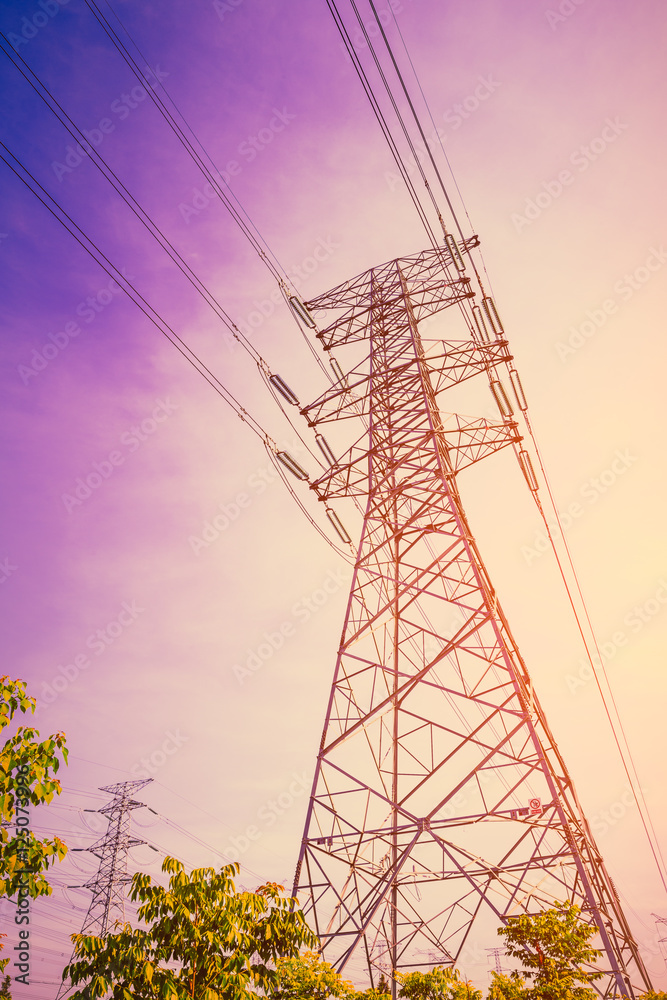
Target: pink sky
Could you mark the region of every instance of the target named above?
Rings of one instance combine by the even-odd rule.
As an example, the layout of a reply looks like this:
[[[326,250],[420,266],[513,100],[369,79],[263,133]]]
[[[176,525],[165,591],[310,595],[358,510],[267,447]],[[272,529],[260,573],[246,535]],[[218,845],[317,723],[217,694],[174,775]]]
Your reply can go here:
[[[220,852],[242,845],[249,825],[261,830],[240,861],[264,879],[291,881],[350,579],[349,567],[312,530],[271,470],[263,446],[24,187],[1,163],[3,515],[0,552],[6,672],[26,679],[43,706],[37,721],[43,733],[65,729],[72,755],[63,802],[96,806],[76,792],[135,777],[152,757],[155,782],[142,793],[151,806]],[[560,2],[489,1],[398,0],[393,5],[482,247],[561,512],[578,503],[567,534],[598,635],[610,652],[607,666],[660,840],[665,841],[664,752],[667,559],[665,552],[664,322],[667,229],[664,205],[664,11],[655,0]],[[236,162],[231,188],[306,299],[381,261],[419,250],[426,240],[323,3],[241,0],[226,6],[201,0],[115,7],[220,170]],[[319,392],[317,367],[286,310],[270,303],[275,285],[220,203],[202,196],[202,178],[148,100],[130,98],[135,81],[81,0],[71,0],[17,50],[78,125],[100,133],[99,151],[240,325],[261,308],[270,315],[252,333],[253,343],[305,402]],[[463,490],[473,527],[656,984],[666,985],[651,912],[667,916],[666,903],[593,684],[580,674],[581,651],[551,557],[539,551],[540,524],[515,467],[499,458],[495,481],[472,473]],[[4,141],[282,445],[294,438],[247,356],[229,346],[219,323],[87,159],[65,172],[69,136],[5,58],[0,83],[5,98]],[[215,858],[165,825],[161,845],[197,863]],[[19,38],[34,7],[11,0],[0,13],[3,31]],[[240,684],[238,667],[285,626],[285,642]],[[50,820],[89,842],[76,809]],[[98,470],[100,485],[74,504],[77,481]],[[482,984],[488,981],[485,952],[466,972]],[[197,546],[207,523],[226,511],[215,538]],[[30,1000],[53,993],[40,984],[15,991]],[[39,909],[50,935],[60,911]],[[67,927],[44,940],[66,949]]]

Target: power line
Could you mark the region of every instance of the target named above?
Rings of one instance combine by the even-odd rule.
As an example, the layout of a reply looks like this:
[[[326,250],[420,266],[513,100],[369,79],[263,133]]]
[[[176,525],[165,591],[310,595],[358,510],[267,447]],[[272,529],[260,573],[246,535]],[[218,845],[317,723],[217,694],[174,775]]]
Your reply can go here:
[[[264,372],[272,373],[268,363],[237,326],[216,297],[190,266],[161,229],[133,195],[97,149],[87,140],[83,131],[79,128],[39,77],[28,65],[20,54],[14,52],[5,35],[0,32],[0,38],[4,44],[2,51],[40,98],[57,118],[74,140],[86,148],[89,156],[96,167],[116,191],[133,214],[166,253],[188,281],[227,328],[243,349]]]
[[[263,443],[268,456],[293,499],[311,525],[328,545],[344,559],[349,562],[349,555],[326,534],[307,510],[291,484],[284,475],[277,458],[278,449],[274,441],[259,423],[239,402],[231,392],[201,359],[182,339],[127,278],[83,231],[62,207],[44,188],[4,143],[0,141],[0,145],[7,155],[0,153],[0,157],[12,171],[111,278],[116,281],[151,322],[224,400]]]
[[[415,147],[381,64],[365,24],[361,16],[355,0],[349,0],[373,58],[380,77],[398,120],[400,126],[421,176],[442,227],[446,231],[441,211],[416,152]],[[388,42],[380,19],[371,0],[369,1],[399,79],[429,156],[438,176],[444,194],[455,221],[459,225],[455,213],[441,179],[419,121]],[[465,238],[463,232],[458,226],[461,239]]]
[[[375,117],[386,140],[401,175],[406,185],[408,192],[432,246],[438,246],[438,240],[431,226],[418,194],[409,176],[407,169],[374,93],[371,85],[361,63],[344,22],[333,0],[326,0],[326,2],[352,63],[371,105]]]
[[[335,0],[325,0],[341,35],[347,52],[354,66],[396,163],[420,218],[425,227],[432,246],[436,248],[440,243],[432,229],[403,159],[366,73],[358,56]],[[406,124],[381,63],[379,56],[354,0],[350,0],[365,41],[396,116],[402,132],[412,153],[412,157],[435,210],[447,244],[450,250],[456,250],[456,241],[448,232],[438,203],[420,160]],[[458,231],[475,274],[483,300],[485,296],[484,288],[472,254],[473,244],[466,240],[425,136],[424,131],[386,35],[383,30],[385,44],[420,133],[424,141]],[[465,300],[458,303],[457,307],[474,339],[478,337],[479,321],[475,319],[475,309]],[[463,271],[463,263],[453,257],[449,264],[456,264],[455,273]],[[443,258],[446,273],[449,277],[448,265]],[[382,30],[381,20],[376,12],[376,17]]]
[[[106,256],[52,197],[4,143],[0,141],[0,145],[7,155],[0,154],[0,157],[24,185],[29,188],[36,197],[110,277],[114,279],[132,299],[144,314],[225,401],[262,441],[273,443],[271,438],[225,386],[141,294],[132,283]]]
[[[233,205],[220,185],[219,172],[212,173],[201,156],[194,148],[175,118],[155,91],[150,87],[145,89],[149,97],[176,137],[196,163],[204,176],[214,188],[227,209],[253,246],[276,280],[289,282],[289,277],[273,264],[267,254]],[[146,80],[117,34],[97,5],[93,0],[85,0],[87,6],[130,70],[139,82],[144,85]]]
[[[106,5],[148,68],[155,76],[157,83],[191,135],[203,154],[207,159],[219,178],[221,174],[212,158],[161,80],[140,48],[127,27],[109,1],[105,0]],[[258,240],[266,249],[266,253],[274,262],[278,270],[282,271],[288,279],[287,273],[274,253],[252,220],[229,184],[223,180],[229,194],[247,220],[249,226],[255,233]],[[108,35],[110,30],[128,55],[127,50],[113,30],[109,22],[104,19]],[[103,18],[98,5],[94,4],[99,15]]]
[[[438,128],[437,127],[428,101],[425,94],[397,18],[394,8],[390,5],[391,15],[416,82],[428,114],[443,157],[460,201],[471,231],[475,231],[461,190],[453,170]],[[480,248],[479,253],[485,275],[490,289],[493,295],[493,289],[490,277],[487,270],[482,252]]]
[[[157,93],[151,88],[151,97],[167,121],[176,128],[177,134],[187,153],[212,186],[227,208],[232,218],[277,282],[286,304],[291,305],[288,286],[296,290],[291,278],[270,247],[227,182],[223,180],[225,188],[238,207],[239,211],[248,221],[249,229],[244,223],[217,182],[222,176],[212,157],[155,71],[109,0],[105,0],[106,5],[137,52],[155,78],[158,86],[163,92],[212,169],[212,174]],[[86,0],[87,5],[126,63],[131,66],[136,78],[145,82],[140,68],[124,43],[104,16],[95,0]],[[325,377],[331,380],[330,374],[302,327],[290,309],[302,337]],[[250,344],[242,334],[242,343]],[[256,240],[250,231],[254,232]]]
[[[373,0],[368,0],[400,84],[421,137],[426,151],[436,175],[439,184],[461,239],[465,240],[465,236],[454,207],[437,164],[435,160],[414,104],[387,36]],[[399,34],[423,98],[426,104],[426,100],[404,40],[399,27]],[[469,255],[474,272],[483,295],[484,293],[483,285],[473,257]],[[359,16],[355,0],[350,0],[354,8],[358,18]],[[472,228],[471,220],[466,210],[466,215]],[[395,13],[389,5],[396,24]],[[433,123],[433,119],[427,104],[427,109]],[[444,148],[441,141],[440,145],[444,154]],[[449,162],[445,155],[446,162],[449,168]],[[436,133],[440,139],[436,127]]]
[[[311,525],[334,550],[346,560],[350,557],[330,539],[308,512],[291,485],[284,476],[275,458],[277,447],[268,434],[195,353],[175,332],[120,271],[115,267],[94,242],[88,238],[65,211],[3,143],[3,147],[41,191],[43,198],[5,157],[1,157],[14,172],[108,274],[118,282],[160,331],[200,373],[262,440],[270,459],[291,495]],[[217,300],[201,281],[97,152],[92,149],[94,163],[112,184],[128,206],[216,313],[225,323],[239,342],[255,361],[261,373],[266,377],[271,375],[269,366],[236,326]],[[77,133],[83,138],[82,133],[31,70],[24,63],[41,90],[30,80],[9,51],[2,50],[75,138]],[[284,415],[314,460],[321,466],[321,460],[305,441],[278,400]]]
[[[153,102],[190,157],[221,199],[232,218],[277,282],[286,304],[291,307],[290,286],[296,294],[296,289],[289,275],[252,221],[229,185],[224,182],[230,198],[219,184],[221,174],[213,159],[165,87],[109,1],[105,0],[107,6],[148,68],[154,75],[159,86],[201,151],[200,155],[159,95],[151,87],[148,91]],[[103,14],[95,0],[86,0],[87,5],[111,42],[139,81],[146,82],[139,66],[120,37]],[[332,382],[330,374],[297,319],[297,326],[310,351],[327,379]],[[251,347],[250,342],[239,332],[243,344]],[[238,212],[231,203],[230,196],[240,208]],[[249,226],[245,224],[240,213],[248,219]],[[206,158],[212,170],[206,164]]]
[[[576,607],[574,598],[546,514],[539,505],[545,527],[567,595],[585,650],[587,659],[592,669],[599,695],[636,804],[644,831],[664,889],[667,893],[667,867],[644,794],[617,703],[609,679],[588,608],[565,535],[561,519],[536,439],[531,429],[531,434],[550,501],[575,587],[583,612],[590,638],[586,637],[584,626]],[[609,692],[610,708],[600,680],[601,672]]]

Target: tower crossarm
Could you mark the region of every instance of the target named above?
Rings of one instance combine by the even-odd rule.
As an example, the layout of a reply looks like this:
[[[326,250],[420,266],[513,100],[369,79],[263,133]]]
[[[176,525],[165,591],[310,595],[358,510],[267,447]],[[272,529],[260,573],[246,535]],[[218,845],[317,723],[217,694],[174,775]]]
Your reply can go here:
[[[453,414],[446,424],[438,430],[438,436],[442,440],[451,463],[450,475],[457,473],[508,446],[521,444],[522,438],[516,422],[503,422],[491,421],[485,418],[464,418]],[[328,499],[350,496],[368,496],[367,473],[368,463],[372,456],[372,446],[365,431],[351,448],[321,476],[311,484],[311,488],[321,497]],[[425,428],[423,438],[414,437],[412,478],[423,475],[424,469],[420,463],[424,458],[424,445],[430,446],[429,428]],[[409,472],[409,460],[406,455],[406,468]],[[401,489],[400,481],[396,488]]]
[[[422,320],[463,299],[472,298],[474,293],[470,290],[470,279],[461,276],[448,249],[443,247],[430,249],[380,265],[309,301],[308,308],[313,313],[324,310],[337,312],[335,318],[318,333],[325,350],[365,338],[365,331],[369,321],[370,305],[373,283],[382,283],[386,292],[383,299],[385,318],[402,309],[402,291],[395,283],[397,265],[412,289],[413,304],[418,320]],[[462,244],[465,249],[479,245],[476,236]]]
[[[417,379],[425,369],[432,377],[434,393],[438,396],[447,389],[460,384],[477,375],[486,374],[511,360],[504,341],[497,341],[490,345],[481,345],[472,340],[449,342],[439,340],[434,342],[433,350],[428,350],[424,357],[401,359],[401,374],[412,371]],[[337,383],[310,404],[302,408],[301,412],[312,426],[360,416],[368,416],[370,400],[370,375],[368,371],[369,358],[367,357],[350,370],[344,385]],[[386,377],[397,377],[397,367],[389,365],[386,371]]]

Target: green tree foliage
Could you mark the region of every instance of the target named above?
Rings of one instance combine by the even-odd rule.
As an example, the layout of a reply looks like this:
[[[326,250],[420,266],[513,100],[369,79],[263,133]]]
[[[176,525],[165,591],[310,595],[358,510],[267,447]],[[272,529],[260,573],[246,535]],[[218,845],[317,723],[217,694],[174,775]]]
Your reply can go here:
[[[602,953],[589,944],[597,929],[582,921],[580,910],[576,905],[555,903],[555,907],[532,916],[524,914],[510,919],[507,925],[497,932],[505,937],[507,954],[522,961],[525,979],[531,980],[526,988],[516,972],[509,977],[497,977],[497,1000],[513,1000],[520,995],[526,1000],[594,1000],[596,993],[589,985],[603,974],[589,967]],[[517,993],[508,992],[513,984],[517,989]]]
[[[29,821],[25,827],[16,826],[17,812],[20,818],[29,817],[28,807],[50,802],[54,795],[61,792],[60,782],[53,776],[58,772],[61,762],[67,763],[67,751],[64,733],[57,733],[42,742],[38,742],[39,733],[35,728],[20,726],[0,749],[0,896],[12,897],[19,894],[33,898],[51,893],[51,889],[43,873],[55,859],[63,859],[68,849],[58,837],[39,839],[29,830]],[[2,676],[0,680],[0,732],[12,722],[17,712],[35,712],[36,700],[27,695],[25,682]],[[9,834],[12,826],[16,829],[14,835]]]
[[[376,986],[360,992],[352,983],[344,979],[333,967],[314,952],[307,951],[297,956],[279,959],[277,963],[278,986],[269,993],[271,1000],[331,1000],[387,1000],[387,996],[391,994],[391,987],[382,973]]]
[[[272,882],[252,892],[237,892],[233,879],[240,869],[236,863],[224,866],[218,871],[212,868],[197,869],[188,876],[179,860],[166,858],[162,867],[170,876],[168,889],[154,883],[150,876],[138,873],[131,882],[130,898],[141,903],[137,914],[146,928],[133,930],[129,924],[103,937],[73,935],[76,960],[65,969],[63,977],[69,976],[73,985],[88,984],[81,990],[71,994],[70,1000],[91,1000],[108,996],[118,1000],[239,1000],[256,997],[258,989],[269,995],[279,984],[275,964],[282,958],[294,958],[302,946],[312,947],[317,943],[300,910],[293,908],[294,901],[281,896],[282,887]]]
[[[525,983],[524,978],[515,972],[508,976],[494,971],[492,974],[492,981],[487,994],[487,1000],[520,1000],[524,997]]]
[[[301,1000],[301,998],[312,998],[312,1000],[327,1000],[327,998],[350,998],[356,991],[352,984],[344,979],[332,966],[310,950],[300,955],[287,958],[280,958],[277,963],[278,981],[277,988],[271,992],[271,996],[277,1000]]]
[[[353,1000],[387,1000],[387,996],[391,994],[391,987],[387,981],[383,972],[382,972],[375,988],[372,987],[363,993],[355,993]]]
[[[3,981],[0,990],[0,1000],[4,1000],[5,995],[9,990],[9,986],[11,982],[11,977],[7,976]],[[10,959],[8,957],[4,959],[0,959],[0,972],[3,972]],[[4,943],[2,939],[6,938],[6,934],[0,932],[0,953],[4,947]]]
[[[6,976],[0,985],[0,1000],[12,1000],[11,995],[11,976]],[[5,963],[9,960],[5,960]]]
[[[418,971],[407,973],[395,972],[395,978],[400,987],[399,996],[408,1000],[481,1000],[482,992],[472,987],[471,983],[462,979],[457,969],[436,966],[430,971],[423,973]]]

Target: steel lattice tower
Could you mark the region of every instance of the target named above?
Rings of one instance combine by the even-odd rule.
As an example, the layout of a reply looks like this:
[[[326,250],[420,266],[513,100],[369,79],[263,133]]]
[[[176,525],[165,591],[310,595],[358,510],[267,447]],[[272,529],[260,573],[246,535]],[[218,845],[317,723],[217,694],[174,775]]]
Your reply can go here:
[[[667,918],[660,917],[658,914],[652,913],[655,923],[657,936],[657,940],[661,956],[667,968]]]
[[[362,957],[374,983],[378,973],[430,965],[423,957],[435,951],[452,965],[465,959],[466,947],[495,940],[496,928],[514,914],[542,910],[557,901],[574,901],[597,928],[605,975],[597,987],[607,997],[650,988],[648,975],[509,626],[497,599],[463,508],[457,482],[460,471],[505,447],[513,447],[531,490],[537,485],[501,375],[511,380],[520,410],[526,406],[496,309],[488,298],[477,308],[461,260],[477,238],[456,247],[448,236],[447,246],[385,263],[306,303],[310,311],[330,310],[330,323],[318,334],[325,350],[348,351],[355,359],[339,382],[302,410],[312,427],[358,416],[365,428],[352,448],[311,486],[322,500],[354,496],[366,509],[293,889],[320,938],[324,958],[340,969]],[[454,387],[478,376],[488,380],[501,412],[498,420],[442,416],[438,405],[463,391]],[[418,325],[451,305],[459,305],[480,331],[457,340],[422,338]]]
[[[131,811],[146,805],[132,798],[131,793],[140,789],[154,779],[129,781],[99,788],[115,797],[97,812],[108,817],[108,828],[104,837],[86,849],[100,859],[99,871],[84,885],[94,893],[80,933],[103,935],[110,929],[115,910],[124,920],[125,887],[133,878],[127,872],[128,853],[130,848],[144,844],[144,840],[130,836]]]
[[[132,876],[128,874],[127,867],[129,848],[147,843],[130,835],[131,811],[146,804],[132,798],[131,794],[151,782],[151,778],[102,786],[99,790],[113,795],[112,801],[96,811],[108,817],[108,827],[104,836],[89,847],[75,850],[85,850],[95,855],[100,861],[97,873],[80,888],[89,888],[93,894],[88,910],[79,933],[91,935],[102,936],[111,930],[116,919],[125,920],[125,887],[131,880]],[[65,985],[64,980],[58,992],[56,1000],[63,992]]]

